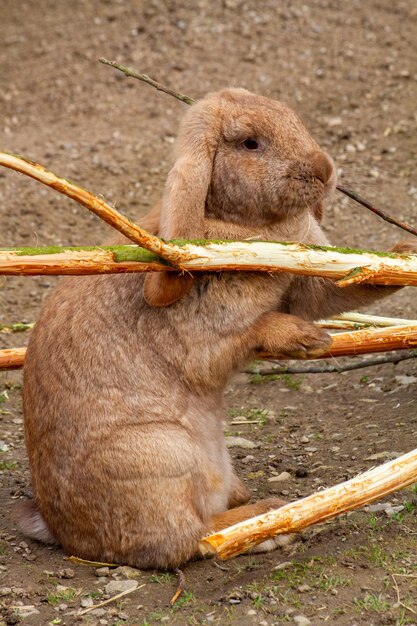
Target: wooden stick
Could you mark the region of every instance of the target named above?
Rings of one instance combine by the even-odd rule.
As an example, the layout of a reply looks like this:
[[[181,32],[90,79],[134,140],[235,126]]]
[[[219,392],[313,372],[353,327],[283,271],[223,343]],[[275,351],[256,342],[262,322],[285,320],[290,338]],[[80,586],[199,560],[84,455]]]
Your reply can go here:
[[[67,180],[59,177],[38,164],[10,154],[0,152],[0,164],[14,170],[31,177],[36,180],[75,200],[91,211],[129,239],[162,258],[174,264],[187,256],[185,250],[179,250],[174,246],[168,245],[157,237],[152,235],[129,220],[115,209],[90,192],[81,188]]]
[[[354,191],[343,187],[337,184],[336,188],[341,192],[357,202],[371,211],[386,221],[397,226],[402,229],[416,236],[417,236],[417,230],[405,222],[402,222],[394,218],[390,215],[374,206]]]
[[[145,74],[141,74],[134,70],[121,65],[114,61],[110,61],[102,57],[98,59],[100,63],[110,66],[122,72],[125,76],[134,78],[142,81],[167,94],[172,96],[181,101],[189,105],[195,104],[195,100],[177,91],[167,87],[156,81]]]
[[[0,350],[0,370],[7,370],[18,369],[23,367],[25,357],[26,353],[26,348],[16,348],[12,349],[8,349]]]
[[[289,272],[297,274],[328,277],[338,281],[340,288],[347,285],[355,278],[349,277],[358,267],[366,277],[361,276],[361,282],[388,285],[417,285],[417,255],[394,254],[352,249],[308,245],[296,243],[252,242],[176,242],[172,246],[165,244],[173,252],[178,268],[169,267],[155,254],[134,246],[123,246],[67,248],[52,247],[48,248],[15,248],[0,250],[0,274],[38,275],[43,274],[85,274],[174,270],[179,268],[189,271],[248,271]]]
[[[417,481],[417,449],[407,454],[368,471],[350,480],[311,495],[296,502],[289,503],[281,508],[237,524],[204,538],[200,544],[201,554],[215,554],[221,558],[226,559],[241,553],[277,534],[299,532],[312,524],[319,523],[348,511],[353,510],[382,498]]]
[[[81,611],[77,614],[80,616],[84,615],[92,611],[107,605],[110,603],[115,601],[131,593],[144,587],[145,583],[138,586],[137,584],[133,587],[117,594],[108,599]]]
[[[335,316],[328,320],[321,320],[317,323],[322,327],[330,329],[348,329],[357,330],[361,328],[378,327],[387,327],[399,325],[412,325],[417,324],[417,320],[397,318],[388,317],[364,314],[355,312],[350,312]]]
[[[401,326],[379,329],[368,329],[336,334],[332,336],[332,344],[330,350],[321,356],[322,359],[328,358],[370,353],[417,348],[417,325]],[[0,369],[16,369],[23,366],[25,353],[25,347],[12,350],[0,350]],[[274,355],[266,353],[260,353],[257,358],[264,359],[288,359],[283,355]]]
[[[341,333],[334,335],[331,347],[327,355],[323,355],[321,358],[335,357],[351,355],[356,355],[368,353],[375,353],[401,349],[417,348],[417,325],[410,325],[408,326],[399,326],[386,328],[366,329],[351,332]]]

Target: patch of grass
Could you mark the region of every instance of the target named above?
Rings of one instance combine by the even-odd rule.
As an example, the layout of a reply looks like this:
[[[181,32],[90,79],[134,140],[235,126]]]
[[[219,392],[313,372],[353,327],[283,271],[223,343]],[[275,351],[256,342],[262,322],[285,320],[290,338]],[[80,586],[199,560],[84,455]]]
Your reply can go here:
[[[151,575],[150,580],[150,582],[158,584],[165,584],[170,583],[174,580],[174,576],[171,573],[168,572],[160,574],[155,574]]]
[[[5,388],[0,394],[0,404],[5,403],[9,398],[8,392]]]
[[[264,375],[257,373],[253,373],[252,375],[251,373],[249,380],[251,384],[264,384],[266,383],[275,381],[280,379],[281,375],[277,374],[272,374]]]
[[[87,597],[89,597],[94,600],[99,600],[102,598],[103,594],[104,593],[100,590],[93,590],[87,594]]]
[[[47,600],[50,605],[54,606],[62,602],[69,602],[79,595],[79,591],[71,587],[69,587],[61,591],[56,591],[48,593]]]
[[[362,599],[355,598],[353,602],[355,607],[361,610],[369,611],[370,612],[383,613],[390,609],[390,603],[383,598],[381,594],[376,595],[376,594],[367,592]]]
[[[0,471],[7,470],[13,470],[17,468],[19,464],[17,463],[19,462],[11,462],[3,460],[0,460]]]
[[[331,571],[332,566],[336,565],[336,560],[332,557],[322,558],[324,557],[315,557],[307,561],[296,562],[282,570],[278,570],[271,575],[271,580],[275,582],[284,582],[292,588],[296,588],[302,584],[308,584],[310,587],[323,590],[326,592],[337,587],[349,586],[352,582],[350,579]]]
[[[234,419],[238,417],[243,417],[248,421],[261,426],[265,426],[269,413],[268,409],[253,408],[255,409],[240,409],[242,410],[234,409],[229,409],[227,412],[230,417]]]

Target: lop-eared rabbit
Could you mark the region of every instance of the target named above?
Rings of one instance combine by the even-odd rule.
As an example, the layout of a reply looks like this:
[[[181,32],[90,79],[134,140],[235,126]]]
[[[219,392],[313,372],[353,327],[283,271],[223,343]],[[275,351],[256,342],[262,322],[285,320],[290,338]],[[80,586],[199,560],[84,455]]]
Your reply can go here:
[[[194,277],[166,274],[134,274],[65,278],[45,303],[30,340],[24,371],[25,430],[34,496],[20,511],[20,528],[32,538],[60,543],[66,552],[88,559],[127,564],[141,568],[172,568],[199,555],[198,542],[204,535],[282,505],[282,500],[272,498],[248,504],[250,494],[233,471],[222,430],[222,393],[231,376],[260,350],[295,356],[318,355],[330,345],[329,335],[310,321],[369,303],[392,292],[392,288],[366,286],[337,287],[331,280],[252,272],[196,273]],[[334,190],[336,175],[332,159],[319,148],[295,113],[284,104],[237,89],[227,89],[207,96],[187,110],[180,128],[174,165],[167,179],[162,202],[141,224],[164,238],[253,239],[329,244],[319,225],[324,197]],[[268,540],[263,549],[273,548],[279,541]]]

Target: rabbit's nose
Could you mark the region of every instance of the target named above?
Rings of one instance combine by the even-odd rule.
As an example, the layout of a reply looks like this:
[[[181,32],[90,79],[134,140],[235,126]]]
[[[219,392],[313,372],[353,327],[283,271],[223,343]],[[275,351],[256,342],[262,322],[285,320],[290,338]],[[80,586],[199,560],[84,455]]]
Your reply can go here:
[[[334,167],[332,161],[329,156],[325,153],[320,151],[315,151],[311,156],[311,160],[313,175],[317,178],[324,184],[328,183],[333,173]]]

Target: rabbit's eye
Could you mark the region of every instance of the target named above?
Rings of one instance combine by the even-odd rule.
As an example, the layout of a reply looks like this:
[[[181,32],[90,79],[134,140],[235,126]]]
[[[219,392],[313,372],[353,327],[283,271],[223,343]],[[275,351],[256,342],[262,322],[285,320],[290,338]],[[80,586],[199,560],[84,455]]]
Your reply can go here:
[[[249,138],[245,140],[242,145],[248,150],[249,150],[253,151],[258,149],[259,147],[259,143],[256,139],[250,138]]]

